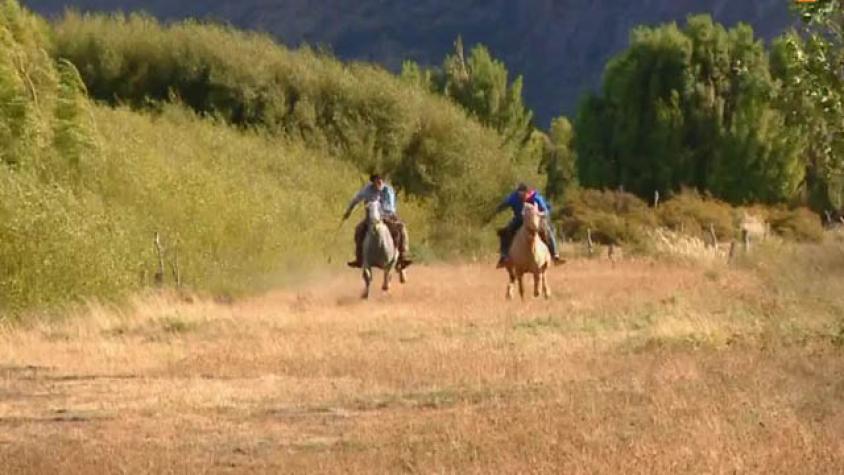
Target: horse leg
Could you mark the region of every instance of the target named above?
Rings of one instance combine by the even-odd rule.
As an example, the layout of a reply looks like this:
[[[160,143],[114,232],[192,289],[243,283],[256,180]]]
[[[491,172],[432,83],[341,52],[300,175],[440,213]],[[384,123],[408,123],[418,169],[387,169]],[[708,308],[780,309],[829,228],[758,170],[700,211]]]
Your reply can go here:
[[[406,269],[399,262],[396,267],[398,272],[399,278],[399,280],[401,284],[405,284],[407,282],[406,273]]]
[[[362,294],[362,299],[368,299],[370,292],[370,285],[372,278],[372,273],[371,268],[364,267],[362,273],[365,284],[365,288]]]
[[[525,295],[524,288],[524,284],[523,280],[524,274],[519,272],[518,277],[518,283],[519,293],[522,300],[524,300]]]
[[[513,296],[513,292],[516,278],[514,272],[508,268],[508,273],[509,281],[507,286],[506,297],[507,300],[512,300]]]
[[[540,296],[540,288],[541,274],[539,273],[535,273],[533,274],[534,286],[534,296],[535,298]]]
[[[383,281],[382,290],[386,292],[390,290],[390,285],[392,266],[386,266],[384,270],[384,276]]]
[[[551,295],[547,280],[547,271],[543,271],[541,275],[542,287],[542,289],[545,299],[550,299]]]

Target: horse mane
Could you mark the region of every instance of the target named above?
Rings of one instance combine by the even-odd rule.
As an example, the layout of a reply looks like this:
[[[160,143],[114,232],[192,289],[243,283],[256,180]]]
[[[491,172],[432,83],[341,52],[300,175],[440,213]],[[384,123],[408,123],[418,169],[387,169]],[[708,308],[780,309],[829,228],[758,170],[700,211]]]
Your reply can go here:
[[[521,248],[521,252],[517,252],[519,257],[514,256],[516,261],[526,260],[528,261],[537,259],[544,260],[545,256],[537,254],[538,249],[545,245],[539,235],[539,228],[535,229],[529,229],[528,224],[528,220],[532,218],[534,214],[539,212],[536,205],[526,202],[523,211],[523,222],[513,239],[511,247]],[[518,262],[517,264],[527,265],[527,262]]]

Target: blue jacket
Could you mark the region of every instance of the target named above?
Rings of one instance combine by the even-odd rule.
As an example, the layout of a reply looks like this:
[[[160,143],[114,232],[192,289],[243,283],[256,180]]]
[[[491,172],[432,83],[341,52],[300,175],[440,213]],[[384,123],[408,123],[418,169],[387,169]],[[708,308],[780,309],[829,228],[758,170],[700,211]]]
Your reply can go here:
[[[515,220],[521,220],[524,204],[520,199],[517,191],[507,196],[504,200],[498,207],[496,211],[499,212],[509,207],[513,212]],[[528,194],[526,202],[534,204],[542,212],[550,215],[551,209],[546,201],[537,190],[530,190]]]

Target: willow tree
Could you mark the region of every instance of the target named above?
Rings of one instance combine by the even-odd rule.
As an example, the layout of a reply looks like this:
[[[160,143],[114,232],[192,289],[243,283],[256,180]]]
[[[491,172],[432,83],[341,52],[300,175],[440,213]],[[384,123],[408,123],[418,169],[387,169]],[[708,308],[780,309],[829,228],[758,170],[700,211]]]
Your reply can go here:
[[[789,129],[777,106],[778,84],[770,74],[767,54],[761,41],[755,39],[751,27],[741,24],[729,31],[706,15],[690,16],[682,29],[673,23],[655,27],[638,27],[631,34],[630,47],[607,63],[601,96],[588,97],[581,105],[575,127],[578,164],[584,185],[603,187],[622,187],[647,198],[657,191],[664,193],[689,187],[707,191],[736,203],[753,201],[780,202],[793,196],[802,177],[802,169],[795,165],[799,159],[799,136]]]
[[[781,108],[787,115],[788,126],[799,132],[806,140],[804,155],[805,178],[801,185],[802,197],[818,210],[844,206],[844,92],[844,71],[841,66],[844,62],[844,11],[839,0],[818,0],[817,2],[793,4],[793,7],[803,21],[802,27],[791,31],[776,39],[772,45],[771,58],[773,74],[782,82]]]
[[[577,176],[576,158],[573,148],[574,131],[572,125],[566,117],[559,117],[552,120],[546,139],[541,169],[547,177],[546,193],[549,198],[561,197],[565,191],[577,185],[578,181]]]

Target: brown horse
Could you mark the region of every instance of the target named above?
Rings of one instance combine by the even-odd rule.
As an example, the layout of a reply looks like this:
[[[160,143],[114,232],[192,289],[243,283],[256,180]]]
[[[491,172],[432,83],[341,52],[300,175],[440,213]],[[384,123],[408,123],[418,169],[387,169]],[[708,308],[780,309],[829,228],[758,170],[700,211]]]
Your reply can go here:
[[[513,288],[517,280],[521,298],[524,299],[524,290],[523,277],[527,272],[534,275],[534,297],[540,297],[540,285],[543,295],[547,300],[551,295],[547,281],[547,270],[551,264],[551,256],[548,248],[539,235],[544,216],[534,204],[526,203],[523,210],[523,224],[515,236],[509,250],[509,259],[506,267],[510,280],[507,287],[507,299],[513,299]]]

